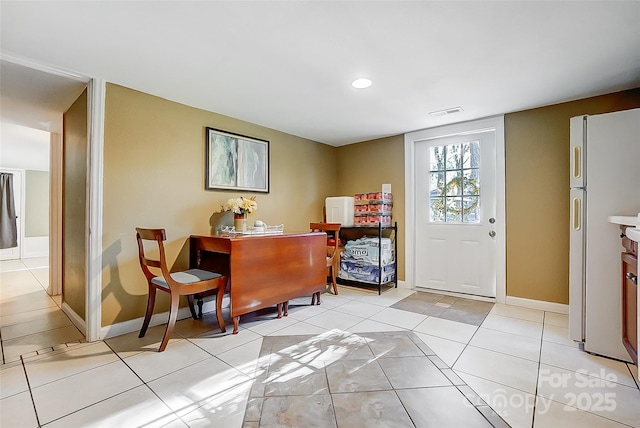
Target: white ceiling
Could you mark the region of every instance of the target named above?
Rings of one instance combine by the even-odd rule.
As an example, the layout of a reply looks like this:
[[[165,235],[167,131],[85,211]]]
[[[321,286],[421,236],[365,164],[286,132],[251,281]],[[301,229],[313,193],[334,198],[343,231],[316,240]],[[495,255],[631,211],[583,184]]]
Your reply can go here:
[[[108,81],[199,108],[209,110],[335,146],[436,126],[640,87],[640,2],[599,1],[540,2],[332,1],[149,1],[0,2],[1,49],[4,56],[26,59]],[[352,89],[350,82],[361,75],[374,79],[373,87],[363,90]],[[443,117],[428,116],[429,112],[461,105],[463,112]]]

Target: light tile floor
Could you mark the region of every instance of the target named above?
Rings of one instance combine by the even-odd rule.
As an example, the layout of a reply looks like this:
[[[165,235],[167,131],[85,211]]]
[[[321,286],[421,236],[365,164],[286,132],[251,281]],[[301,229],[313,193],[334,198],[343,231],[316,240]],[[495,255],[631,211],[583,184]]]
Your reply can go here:
[[[0,335],[4,360],[0,370],[0,427],[169,426],[217,426],[221,427],[304,426],[296,417],[310,417],[312,408],[328,408],[326,394],[287,401],[277,391],[314,386],[296,384],[296,376],[313,376],[313,366],[298,367],[286,365],[311,356],[312,347],[296,347],[300,358],[280,358],[268,349],[291,340],[317,340],[332,335],[355,339],[388,332],[412,334],[438,357],[438,371],[454,382],[417,389],[407,383],[406,371],[439,379],[433,368],[420,366],[421,361],[405,361],[406,370],[395,370],[392,358],[383,359],[385,340],[379,340],[367,348],[375,356],[344,355],[344,349],[325,347],[327,354],[315,362],[325,370],[328,388],[336,389],[331,404],[338,426],[358,426],[364,402],[373,413],[379,410],[375,403],[385,403],[394,408],[393,426],[461,426],[462,412],[451,411],[450,404],[461,392],[472,399],[478,410],[495,410],[512,427],[640,427],[640,392],[632,374],[636,372],[636,366],[583,353],[568,338],[566,315],[502,305],[481,305],[463,300],[403,289],[386,290],[381,297],[376,292],[340,286],[340,295],[324,294],[322,305],[310,307],[306,298],[292,302],[289,317],[277,320],[270,310],[242,318],[239,335],[219,334],[213,314],[205,314],[204,321],[180,320],[165,353],[155,352],[163,333],[163,325],[151,328],[144,339],[138,339],[136,332],[94,343],[83,343],[82,336],[59,311],[60,301],[45,294],[46,280],[44,261],[30,260],[23,262],[0,262]],[[378,385],[355,392],[337,392],[354,387],[339,383],[342,373],[351,373],[357,368],[373,373],[382,370],[394,389]],[[261,383],[267,354],[275,377]],[[255,419],[255,398],[264,397],[260,424]],[[285,415],[293,419],[273,419]]]

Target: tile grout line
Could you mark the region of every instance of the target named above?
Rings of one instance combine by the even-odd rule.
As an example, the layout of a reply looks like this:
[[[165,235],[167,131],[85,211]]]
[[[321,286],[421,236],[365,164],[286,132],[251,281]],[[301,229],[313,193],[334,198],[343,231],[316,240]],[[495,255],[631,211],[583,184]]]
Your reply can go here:
[[[105,341],[103,341],[105,344],[118,358],[142,383],[145,387],[167,407],[171,413],[177,417],[183,423],[188,426],[188,424],[183,420],[181,416],[176,413],[148,384],[147,382],[143,380],[137,372],[131,368],[119,354]],[[118,395],[131,390],[137,388],[137,386],[135,387],[117,394]],[[180,369],[184,368],[190,366],[185,366]],[[95,403],[91,405],[98,404]]]
[[[2,329],[0,326],[0,351],[2,355],[2,365],[4,365],[6,364],[4,348],[4,341],[2,338]]]
[[[504,425],[509,426],[503,418],[482,400],[482,404],[475,405],[465,393],[459,389],[461,386],[465,386],[475,393],[464,381],[458,377],[460,385],[456,384],[442,371],[443,367],[452,370],[446,363],[440,359],[430,347],[425,343],[412,331],[394,332],[400,334],[410,340],[419,349],[423,356],[429,360],[440,373],[443,377],[447,379],[450,384],[444,387],[454,387],[484,419],[492,426],[496,426],[484,413],[479,410],[479,406],[484,405],[488,407],[491,411]],[[405,388],[395,388],[384,369],[383,374],[391,386],[391,391],[393,391],[413,425],[415,425],[410,413],[407,409],[405,404],[400,398],[396,392]],[[333,394],[330,388],[328,376],[325,365],[324,370],[325,378],[327,382],[328,390],[334,411],[334,415],[338,428],[337,414],[335,411],[335,404],[333,401]],[[438,359],[441,364],[435,363],[425,350],[424,346]],[[375,351],[370,347],[370,342],[366,342],[370,352],[375,356]],[[349,333],[349,335],[358,335],[358,333]],[[262,416],[262,407],[259,420]],[[374,360],[379,359],[376,356]]]
[[[478,407],[484,404],[496,415],[503,421],[506,426],[509,426],[509,424],[492,407],[482,399],[482,397],[462,379],[458,376],[463,383],[463,385],[454,385],[454,386],[476,410],[478,410],[488,423],[494,427],[496,426],[482,413],[478,409]],[[476,327],[476,329],[473,334],[465,344],[463,349],[455,360],[451,366],[447,366],[453,373],[457,375],[453,368],[466,349],[471,346],[470,343],[478,332],[482,325],[482,323]],[[481,404],[476,406],[463,391],[460,390],[460,386],[465,386],[469,388],[477,397]],[[490,311],[485,317],[489,315]]]
[[[541,361],[542,351],[544,343],[544,329],[547,312],[544,310],[543,315],[542,330],[540,340],[540,349],[538,355],[538,367],[536,373],[536,381],[534,395],[534,403],[532,411],[532,418],[531,427],[533,428],[535,424],[536,414],[536,410],[538,398],[538,392],[540,377]]]
[[[24,360],[21,355],[20,357],[20,361],[22,366],[30,396],[34,412],[38,426],[38,428],[42,426],[39,419],[38,413],[33,395],[33,391],[32,390],[24,361]]]
[[[29,267],[20,259],[19,259],[24,268],[19,270],[20,271],[27,270],[47,296],[54,304],[57,309],[55,310],[61,310],[61,308],[53,298],[53,296],[49,295],[45,286],[44,286],[33,272],[34,269],[49,268],[49,266],[45,266],[34,268]],[[7,340],[3,339],[1,333],[2,329],[0,326],[0,347],[2,350],[2,365],[7,364],[4,349],[6,341],[26,337],[37,334],[48,332],[59,329],[66,327],[51,328],[50,329],[32,333]],[[56,346],[62,345],[68,343],[73,343],[71,342],[64,343],[31,351],[28,353],[34,353],[40,356],[39,352],[51,348],[54,352]],[[20,354],[18,358],[22,358],[24,354]],[[73,326],[77,329],[74,324],[70,322],[70,325]],[[33,309],[36,310],[47,309],[45,308],[38,309]],[[14,271],[6,271],[10,273]],[[17,358],[15,361],[19,361]]]

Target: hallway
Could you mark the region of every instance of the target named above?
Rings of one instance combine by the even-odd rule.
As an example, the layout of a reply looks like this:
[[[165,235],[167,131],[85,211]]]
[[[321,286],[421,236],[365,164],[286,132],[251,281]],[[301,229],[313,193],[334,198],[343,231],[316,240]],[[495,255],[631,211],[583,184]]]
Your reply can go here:
[[[45,353],[64,347],[66,343],[79,343],[84,337],[61,310],[61,295],[50,297],[45,290],[48,286],[49,278],[48,257],[17,260],[0,261],[0,334],[3,364],[11,364],[20,360],[20,356],[27,357]]]

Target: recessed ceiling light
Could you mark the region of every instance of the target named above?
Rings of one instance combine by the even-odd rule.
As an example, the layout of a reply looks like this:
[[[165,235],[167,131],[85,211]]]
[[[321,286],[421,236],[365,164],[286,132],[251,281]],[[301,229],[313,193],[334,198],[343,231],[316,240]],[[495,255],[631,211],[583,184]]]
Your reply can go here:
[[[436,116],[441,116],[455,113],[462,112],[463,110],[460,106],[456,107],[441,110],[435,111],[428,113],[429,115]]]
[[[351,83],[353,87],[358,89],[362,89],[370,87],[372,84],[372,80],[371,80],[367,78],[358,78]]]

